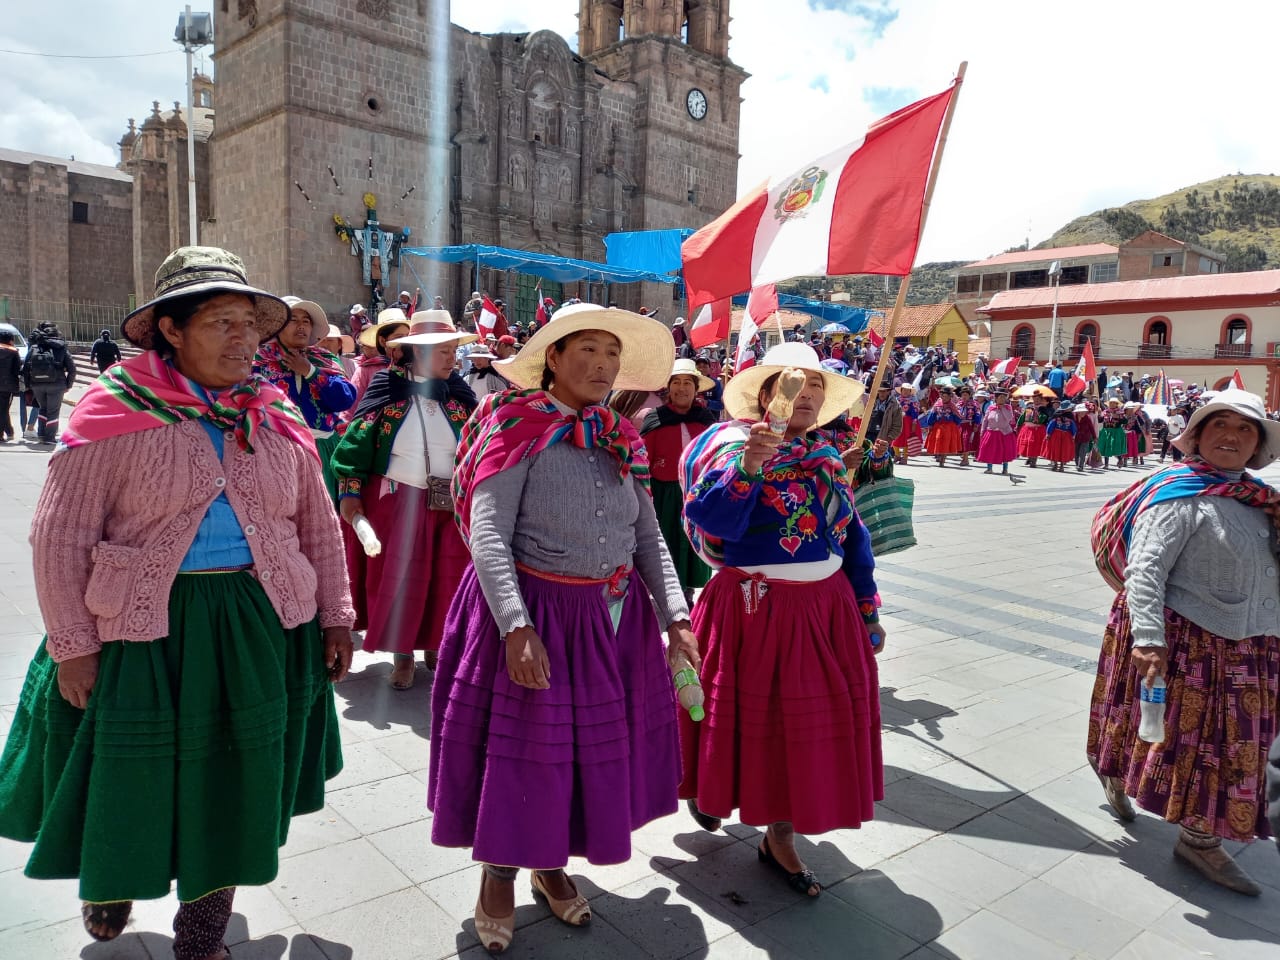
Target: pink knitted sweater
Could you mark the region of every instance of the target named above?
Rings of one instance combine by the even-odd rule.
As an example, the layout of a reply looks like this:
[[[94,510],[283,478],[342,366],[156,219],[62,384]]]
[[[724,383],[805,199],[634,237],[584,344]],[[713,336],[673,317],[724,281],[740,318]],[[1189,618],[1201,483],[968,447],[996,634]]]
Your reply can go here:
[[[317,463],[297,444],[264,428],[255,434],[256,454],[244,453],[229,437],[221,463],[200,423],[186,422],[106,439],[57,453],[52,459],[31,528],[37,594],[48,637],[45,645],[52,660],[61,661],[99,650],[103,643],[116,640],[150,641],[167,635],[169,591],[209,504],[224,490],[241,526],[255,561],[254,572],[285,628],[297,627],[318,615],[321,627],[353,625],[354,617],[345,569],[342,536]]]

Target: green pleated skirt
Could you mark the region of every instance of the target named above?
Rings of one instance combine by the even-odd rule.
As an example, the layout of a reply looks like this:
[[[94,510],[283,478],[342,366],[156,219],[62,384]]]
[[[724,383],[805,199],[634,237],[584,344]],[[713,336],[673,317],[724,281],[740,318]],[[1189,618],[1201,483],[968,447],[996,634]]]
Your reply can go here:
[[[694,550],[682,526],[683,494],[678,483],[651,479],[651,490],[658,523],[668,548],[679,583],[686,590],[701,588],[709,582],[712,572]]]
[[[278,850],[286,841],[291,816],[322,808],[325,781],[339,773],[342,763],[336,713],[316,620],[291,630],[283,628],[263,590],[249,573],[178,574],[169,599],[170,636],[151,642],[109,642],[101,650],[97,680],[85,711],[70,706],[58,692],[58,666],[41,647],[29,668],[19,705],[0,763],[0,836],[35,844],[24,872],[32,878],[79,878],[81,899],[98,902],[164,897],[176,879],[178,899],[189,902],[223,887],[268,884],[278,873]]]
[[[335,432],[328,437],[315,438],[315,442],[320,461],[325,484],[332,501],[337,505],[337,477],[333,469],[331,461],[333,455],[340,443],[342,438],[340,434]]]

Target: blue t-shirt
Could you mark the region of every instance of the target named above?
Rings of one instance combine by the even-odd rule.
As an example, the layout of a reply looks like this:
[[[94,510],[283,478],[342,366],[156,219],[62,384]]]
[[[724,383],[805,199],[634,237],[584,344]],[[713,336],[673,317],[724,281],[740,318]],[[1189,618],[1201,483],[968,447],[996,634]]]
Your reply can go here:
[[[1058,391],[1063,389],[1068,379],[1068,374],[1065,369],[1059,367],[1055,367],[1047,374],[1047,385],[1053,390]]]
[[[210,505],[201,521],[195,537],[179,568],[179,573],[253,565],[254,559],[236,515],[223,490]],[[205,419],[198,422],[206,431],[221,461],[224,453],[224,433]]]

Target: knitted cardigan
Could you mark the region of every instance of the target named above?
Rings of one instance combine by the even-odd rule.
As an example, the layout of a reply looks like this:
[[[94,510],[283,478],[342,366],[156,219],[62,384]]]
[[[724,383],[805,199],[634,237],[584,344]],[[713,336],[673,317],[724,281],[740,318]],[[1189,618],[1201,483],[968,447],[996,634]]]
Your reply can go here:
[[[103,643],[119,640],[150,641],[168,635],[168,599],[172,584],[210,504],[221,492],[226,494],[253,554],[255,574],[285,628],[298,627],[319,615],[320,627],[349,626],[354,622],[340,529],[316,461],[300,445],[264,428],[255,435],[255,454],[227,443],[221,463],[200,422],[189,421],[102,440],[60,452],[51,459],[47,478],[34,514],[31,531],[37,595],[47,632],[46,648],[52,660],[61,661],[98,651]]]

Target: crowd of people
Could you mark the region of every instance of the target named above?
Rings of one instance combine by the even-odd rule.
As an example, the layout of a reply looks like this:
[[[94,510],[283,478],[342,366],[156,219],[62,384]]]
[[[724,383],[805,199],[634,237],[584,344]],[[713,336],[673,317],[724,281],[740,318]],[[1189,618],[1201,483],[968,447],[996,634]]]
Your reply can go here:
[[[1264,750],[1279,731],[1280,647],[1273,526],[1280,495],[1246,473],[1280,457],[1280,428],[1242,391],[1185,397],[1187,416],[1147,422],[1140,403],[1092,387],[1077,401],[1061,396],[1056,377],[961,375],[954,353],[897,346],[875,382],[880,347],[855,336],[828,343],[797,332],[735,373],[721,354],[692,352],[681,324],[594,303],[542,304],[532,325],[501,320],[478,291],[455,319],[438,296],[426,308],[420,290],[371,317],[354,307],[343,330],[309,299],[252,287],[237,256],[216,248],[186,247],[173,252],[156,273],[156,297],[126,318],[123,335],[142,352],[109,359],[64,426],[32,524],[37,589],[45,625],[0,762],[0,834],[32,844],[29,877],[78,877],[85,929],[99,941],[120,935],[136,901],[177,889],[176,960],[220,959],[236,886],[270,882],[293,815],[318,809],[342,762],[331,684],[347,675],[355,645],[392,656],[391,689],[411,689],[421,656],[432,681],[428,798],[433,843],[469,849],[482,868],[473,922],[483,947],[498,954],[515,938],[515,879],[522,868],[553,915],[572,927],[591,923],[591,904],[565,870],[570,856],[610,865],[630,858],[632,831],[685,805],[702,830],[718,831],[729,816],[763,829],[757,859],[800,897],[820,897],[825,884],[801,857],[796,837],[861,826],[884,792],[877,657],[886,645],[870,535],[854,495],[920,455],[1007,470],[1018,456],[1064,469],[1141,463],[1166,442],[1178,462],[1143,479],[1122,529],[1123,580],[1100,658],[1087,753],[1118,816],[1132,818],[1128,796],[1183,828],[1175,853],[1211,879],[1246,894],[1258,891],[1220,842],[1265,835]],[[1158,751],[1135,740],[1140,684],[1159,675],[1169,681],[1172,735]],[[701,683],[701,703],[678,701],[672,679],[691,670]]]

